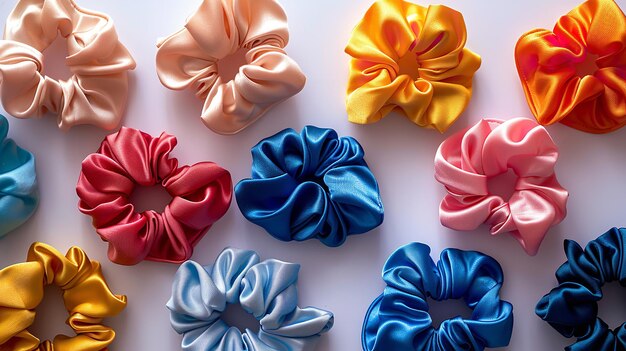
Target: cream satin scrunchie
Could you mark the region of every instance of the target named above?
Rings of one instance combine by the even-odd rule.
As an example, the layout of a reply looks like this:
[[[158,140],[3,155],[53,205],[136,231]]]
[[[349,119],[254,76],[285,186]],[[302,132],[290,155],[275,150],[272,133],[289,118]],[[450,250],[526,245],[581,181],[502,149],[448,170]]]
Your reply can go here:
[[[298,93],[304,86],[306,79],[297,63],[285,54],[284,48],[289,40],[286,14],[281,6],[274,0],[204,0],[199,8],[188,20],[184,28],[159,42],[156,62],[158,75],[163,85],[174,90],[195,89],[197,97],[205,101],[201,116],[207,127],[220,134],[234,134],[242,130],[255,121],[275,105]],[[218,62],[241,49],[248,50],[245,56],[246,64],[241,67],[233,80],[225,82],[218,72]]]
[[[88,124],[111,130],[118,126],[126,106],[128,90],[127,71],[135,68],[135,62],[128,51],[119,41],[111,19],[108,15],[79,8],[72,0],[20,0],[7,19],[4,35],[4,40],[0,40],[0,84],[2,104],[7,112],[18,118],[27,118],[43,115],[50,112],[58,115],[59,128],[66,130],[75,125]],[[70,79],[57,81],[44,75],[43,51],[53,43],[59,32],[66,39],[68,55],[65,60],[73,75]]]

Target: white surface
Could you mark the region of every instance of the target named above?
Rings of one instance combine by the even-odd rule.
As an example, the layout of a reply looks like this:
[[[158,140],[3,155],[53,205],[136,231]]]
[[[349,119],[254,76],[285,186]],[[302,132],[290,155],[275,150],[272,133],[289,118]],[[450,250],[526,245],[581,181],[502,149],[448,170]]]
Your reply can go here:
[[[400,116],[391,116],[376,124],[364,126],[349,124],[343,107],[349,57],[342,52],[353,28],[372,0],[318,0],[314,1],[282,0],[290,20],[291,40],[287,50],[309,77],[303,92],[274,109],[250,128],[235,136],[220,136],[205,128],[199,118],[201,104],[190,91],[173,92],[160,85],[155,70],[156,39],[178,30],[201,1],[81,0],[79,5],[111,14],[124,44],[129,48],[139,65],[132,75],[130,102],[124,124],[156,135],[164,130],[180,138],[175,154],[185,164],[211,159],[231,171],[235,182],[250,175],[250,149],[257,141],[287,127],[299,129],[307,124],[334,128],[342,135],[353,135],[364,145],[367,160],[380,183],[386,218],[381,227],[367,234],[351,237],[341,248],[327,248],[315,240],[304,243],[281,243],[244,219],[234,202],[226,216],[216,224],[198,245],[192,259],[210,264],[225,245],[255,249],[265,258],[273,257],[302,264],[299,286],[301,305],[312,305],[334,311],[337,324],[320,342],[319,351],[360,350],[360,333],[363,316],[370,303],[384,288],[379,272],[388,255],[399,246],[415,240],[429,244],[436,255],[445,247],[481,250],[499,260],[505,271],[503,297],[514,304],[515,326],[509,350],[557,350],[569,343],[533,313],[536,301],[555,285],[554,271],[563,261],[562,239],[573,238],[584,244],[612,226],[625,226],[626,172],[626,128],[608,135],[590,135],[559,125],[548,128],[562,151],[557,170],[560,182],[571,192],[566,221],[550,231],[537,257],[528,257],[510,236],[490,237],[485,226],[473,233],[456,232],[440,226],[437,213],[444,190],[433,178],[433,156],[440,142],[452,133],[476,122],[481,117],[507,118],[530,115],[515,69],[512,49],[520,34],[535,27],[551,28],[559,16],[578,4],[580,0],[470,1],[442,1],[465,15],[469,33],[468,46],[483,57],[483,63],[475,78],[475,92],[469,108],[446,135],[419,128]],[[133,267],[117,266],[106,259],[106,246],[95,233],[88,217],[78,212],[75,185],[83,157],[96,150],[106,133],[91,127],[78,127],[65,134],[57,129],[54,117],[41,120],[11,120],[10,136],[36,155],[42,196],[40,208],[30,222],[0,242],[0,267],[22,261],[32,241],[45,241],[63,251],[75,244],[85,249],[91,258],[100,260],[113,291],[128,294],[129,306],[121,316],[107,320],[119,333],[111,350],[179,350],[181,338],[171,329],[165,306],[177,265],[145,262]],[[69,329],[60,326],[66,317],[58,294],[54,293],[45,300],[33,330],[44,338]],[[626,318],[624,292],[613,283],[608,287],[609,295],[601,304],[601,313],[613,327]],[[453,316],[460,304],[436,304],[439,319]],[[14,1],[1,0],[0,19],[4,19],[14,5]],[[60,62],[62,44],[58,41],[48,62]],[[240,321],[241,313],[229,319]],[[63,71],[54,66],[53,75]]]

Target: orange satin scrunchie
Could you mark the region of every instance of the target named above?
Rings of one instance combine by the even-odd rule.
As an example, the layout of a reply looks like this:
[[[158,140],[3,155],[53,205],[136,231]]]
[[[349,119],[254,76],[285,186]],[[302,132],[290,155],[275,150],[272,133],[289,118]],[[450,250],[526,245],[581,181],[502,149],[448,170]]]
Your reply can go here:
[[[523,35],[516,44],[515,55],[518,71],[530,109],[540,124],[547,125],[559,122],[576,129],[591,133],[608,133],[626,125],[626,17],[614,0],[589,0],[574,9],[566,15],[560,18],[553,30],[535,29]],[[590,54],[597,56],[595,63],[598,69],[591,75],[578,74],[577,69],[584,64]]]
[[[393,110],[398,109],[419,126],[434,128],[443,133],[459,116],[469,103],[472,92],[472,79],[481,62],[480,57],[465,47],[467,35],[464,19],[461,13],[442,5],[421,6],[400,0],[381,0],[374,3],[354,30],[345,52],[352,56],[347,94],[347,108],[349,120],[355,123],[363,124],[376,122]]]
[[[201,117],[207,127],[220,134],[233,134],[242,130],[266,113],[270,108],[303,90],[306,79],[297,63],[286,55],[284,48],[288,43],[289,37],[286,13],[276,0],[204,0],[198,9],[188,20],[184,28],[159,42],[156,61],[158,76],[164,86],[178,91],[188,88],[196,90],[197,97],[205,101]],[[218,73],[218,63],[240,49],[244,49],[246,62],[231,81],[225,82]]]
[[[57,123],[62,130],[80,124],[90,124],[107,129],[113,129],[118,126],[126,106],[128,91],[127,71],[135,68],[135,62],[128,51],[119,41],[111,19],[104,14],[82,9],[71,0],[20,0],[7,19],[4,35],[4,40],[0,40],[0,84],[2,104],[7,112],[18,118],[26,118],[43,115],[50,112],[58,115]],[[70,79],[57,81],[43,75],[43,51],[53,43],[59,32],[66,39],[68,55],[65,60],[73,75]]]
[[[100,264],[96,261],[91,261],[79,247],[72,247],[65,257],[52,247],[42,243],[34,243],[29,250],[27,262],[16,264],[0,270],[0,350],[25,351],[91,351],[106,350],[115,337],[115,333],[111,328],[101,324],[104,318],[119,314],[126,307],[126,297],[112,294],[103,277]],[[26,329],[33,324],[35,317],[35,308],[42,302],[45,285],[55,285],[61,288],[66,309],[70,313],[66,323],[78,334],[73,337],[58,335],[51,341],[42,342]]]

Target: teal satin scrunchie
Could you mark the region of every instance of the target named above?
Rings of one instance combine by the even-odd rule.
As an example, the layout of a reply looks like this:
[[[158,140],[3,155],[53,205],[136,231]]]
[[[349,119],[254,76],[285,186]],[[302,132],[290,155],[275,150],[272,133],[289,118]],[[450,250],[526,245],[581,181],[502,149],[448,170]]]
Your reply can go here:
[[[35,159],[32,153],[17,146],[13,140],[7,138],[9,126],[7,120],[4,116],[0,115],[0,238],[4,236],[24,223],[30,218],[37,208],[39,201],[39,195],[35,167]]]
[[[508,345],[512,334],[513,320],[512,305],[500,299],[499,295],[503,280],[503,273],[500,266],[496,260],[480,252],[454,249],[446,249],[442,251],[439,261],[436,265],[430,256],[430,247],[420,243],[411,243],[396,250],[388,259],[383,270],[383,278],[387,285],[383,292],[371,305],[366,315],[362,332],[362,345],[364,351],[388,351],[392,350],[413,351],[455,351],[468,350],[479,351],[489,347],[502,347]],[[466,303],[473,311],[470,319],[464,319],[459,316],[443,321],[438,329],[434,328],[429,314],[428,297],[438,301],[463,298]]]

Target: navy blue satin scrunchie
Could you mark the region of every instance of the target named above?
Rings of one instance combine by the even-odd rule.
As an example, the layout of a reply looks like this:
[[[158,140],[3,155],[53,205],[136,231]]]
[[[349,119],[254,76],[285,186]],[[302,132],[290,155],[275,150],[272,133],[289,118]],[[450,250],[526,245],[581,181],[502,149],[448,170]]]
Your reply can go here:
[[[564,349],[568,351],[626,351],[626,322],[614,330],[610,330],[607,324],[598,317],[598,302],[602,297],[602,287],[606,282],[618,281],[622,287],[626,287],[626,228],[613,228],[597,239],[590,242],[584,250],[578,243],[567,239],[564,244],[567,261],[557,269],[556,275],[559,285],[541,299],[536,306],[536,314],[555,328],[559,333],[568,338],[573,337],[577,338],[577,342]]]
[[[37,180],[35,168],[35,159],[32,153],[17,146],[13,140],[7,138],[9,128],[7,119],[0,114],[0,238],[4,236],[24,223],[30,218],[37,208],[39,201],[39,196]]]
[[[411,243],[396,250],[388,259],[383,270],[383,278],[387,285],[384,291],[371,305],[366,315],[362,332],[362,346],[365,351],[389,351],[393,350],[412,351],[445,351],[482,350],[486,347],[502,347],[508,345],[512,332],[513,323],[512,304],[499,299],[499,294],[503,281],[503,273],[499,264],[495,259],[479,252],[454,249],[446,249],[442,251],[439,262],[435,264],[430,256],[430,247],[420,243]],[[436,329],[432,326],[427,297],[438,301],[463,298],[473,312],[470,319],[464,319],[459,316],[446,320]]]
[[[348,235],[364,233],[380,225],[383,220],[383,206],[380,196],[377,181],[364,160],[364,152],[360,144],[351,137],[339,137],[334,130],[307,126],[300,134],[292,129],[286,129],[258,143],[252,150],[252,178],[243,180],[234,188],[239,209],[248,220],[264,228],[274,237],[283,241],[301,241],[316,237],[328,246],[339,246],[345,241]]]

